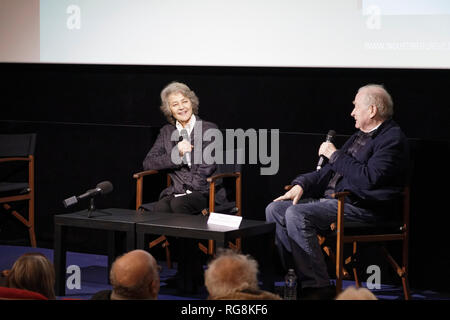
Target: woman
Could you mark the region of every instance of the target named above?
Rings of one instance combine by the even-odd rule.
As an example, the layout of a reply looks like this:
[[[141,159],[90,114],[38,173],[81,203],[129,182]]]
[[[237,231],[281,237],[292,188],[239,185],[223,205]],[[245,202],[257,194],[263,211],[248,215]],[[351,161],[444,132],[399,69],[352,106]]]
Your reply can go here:
[[[9,272],[7,278],[7,287],[22,289],[40,293],[49,299],[56,299],[54,290],[55,282],[55,272],[52,264],[43,254],[37,253],[26,253],[17,259],[12,268]]]
[[[201,139],[206,130],[218,127],[213,123],[201,120],[198,116],[198,110],[199,100],[195,94],[187,85],[177,82],[172,82],[161,91],[161,110],[166,117],[169,123],[162,128],[153,146],[147,155],[143,163],[144,170],[167,170],[172,180],[172,185],[161,192],[159,200],[151,210],[157,212],[196,214],[208,206],[209,184],[205,180],[216,172],[216,164],[204,164],[202,159],[196,159],[195,155],[201,156],[204,152],[194,152],[193,146],[199,144],[194,139]],[[216,202],[221,203],[224,199],[224,190],[219,188],[219,192],[216,196]],[[201,142],[202,151],[208,143]],[[179,154],[173,151],[175,147]]]
[[[202,138],[204,132],[211,128],[218,129],[215,124],[201,120],[198,116],[199,99],[187,85],[177,82],[172,82],[161,91],[161,110],[170,123],[162,127],[156,140],[143,162],[144,170],[167,170],[172,180],[172,185],[162,191],[158,202],[151,206],[147,205],[141,206],[154,212],[196,214],[208,207],[209,184],[206,179],[215,173],[217,164],[205,164],[202,160],[195,158],[203,155],[203,151],[209,142],[195,141]],[[197,245],[198,240],[181,239],[178,246],[179,252],[177,281],[179,290],[185,292],[196,292],[198,286],[203,283],[201,278],[203,274],[201,259]],[[225,199],[225,189],[219,187],[216,196],[216,202],[220,205]],[[194,152],[194,146],[201,146],[202,152]]]

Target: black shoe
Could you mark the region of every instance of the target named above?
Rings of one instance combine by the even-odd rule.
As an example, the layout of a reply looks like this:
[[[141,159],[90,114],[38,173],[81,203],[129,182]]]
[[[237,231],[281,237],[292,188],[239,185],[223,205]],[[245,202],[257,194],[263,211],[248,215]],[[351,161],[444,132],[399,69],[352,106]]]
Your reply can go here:
[[[330,286],[320,287],[308,287],[302,288],[302,290],[299,297],[299,300],[332,300],[335,298],[336,294],[336,289],[335,285],[328,285]]]

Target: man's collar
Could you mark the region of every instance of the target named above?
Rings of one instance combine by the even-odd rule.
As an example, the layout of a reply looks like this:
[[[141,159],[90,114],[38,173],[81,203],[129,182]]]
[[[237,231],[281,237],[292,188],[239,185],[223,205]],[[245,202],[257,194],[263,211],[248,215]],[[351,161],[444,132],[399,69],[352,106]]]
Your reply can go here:
[[[360,131],[364,134],[373,134],[375,131],[376,130],[382,125],[384,121],[378,124],[378,125],[366,132],[361,130]]]
[[[368,132],[359,131],[360,135],[365,135],[369,136],[373,138],[382,130],[384,130],[381,128],[385,128],[388,124],[392,122],[392,120],[391,119],[387,119],[372,129]]]
[[[381,122],[381,123],[369,131],[368,133],[372,133],[380,127],[383,122]]]

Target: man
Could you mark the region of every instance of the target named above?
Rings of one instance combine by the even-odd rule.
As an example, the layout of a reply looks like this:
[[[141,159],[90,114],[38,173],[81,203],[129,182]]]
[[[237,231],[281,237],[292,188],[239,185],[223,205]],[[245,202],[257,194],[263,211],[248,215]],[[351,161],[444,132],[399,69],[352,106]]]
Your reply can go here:
[[[276,242],[284,266],[293,265],[301,283],[303,297],[314,296],[318,298],[330,299],[334,298],[334,289],[330,284],[326,264],[317,239],[317,232],[329,230],[330,223],[335,222],[337,214],[337,200],[332,198],[331,194],[346,190],[352,193],[346,200],[343,218],[347,221],[362,221],[371,223],[392,217],[394,207],[404,186],[408,166],[409,154],[407,139],[397,124],[392,120],[393,110],[392,98],[383,86],[370,84],[359,89],[353,102],[354,108],[350,115],[355,119],[355,127],[360,130],[350,137],[339,151],[332,142],[323,142],[319,149],[319,153],[330,160],[321,170],[297,176],[292,183],[293,187],[283,195],[275,199],[266,209],[266,221],[276,222]]]
[[[112,265],[110,273],[110,279],[113,289],[100,291],[93,296],[90,300],[139,300],[144,299],[156,301],[160,287],[160,283],[157,263],[153,256],[144,250],[133,250],[118,258]]]
[[[247,255],[239,254],[229,249],[219,252],[217,257],[211,261],[205,273],[205,285],[209,294],[209,299],[214,300],[278,300],[282,299],[278,295],[259,289],[257,276],[258,272],[258,264],[253,258]]]

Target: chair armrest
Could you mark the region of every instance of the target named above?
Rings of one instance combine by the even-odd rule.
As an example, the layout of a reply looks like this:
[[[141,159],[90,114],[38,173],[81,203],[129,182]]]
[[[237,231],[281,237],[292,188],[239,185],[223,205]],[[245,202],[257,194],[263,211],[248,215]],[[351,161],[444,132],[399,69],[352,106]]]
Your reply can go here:
[[[352,194],[351,193],[350,191],[341,191],[343,192],[338,192],[331,194],[332,197],[336,199],[341,199],[346,197]]]
[[[157,174],[159,172],[156,170],[148,170],[144,171],[133,174],[133,178],[137,179],[136,182],[136,209],[137,211],[142,204],[143,194],[143,184],[144,180],[143,177],[149,175]]]
[[[352,193],[348,191],[341,191],[343,192],[339,192],[331,194],[332,197],[336,199],[343,198],[350,195]],[[286,185],[285,187],[284,185],[284,190],[287,191],[288,191],[294,187],[293,185]]]
[[[207,181],[210,183],[216,181],[218,179],[226,178],[231,177],[237,178],[241,175],[240,172],[237,172],[233,173],[229,173],[217,174],[213,176],[207,178]]]
[[[30,158],[26,157],[8,157],[6,158],[2,158],[0,159],[0,163],[4,162],[19,161],[30,161]]]
[[[241,172],[235,172],[233,173],[227,173],[217,174],[213,176],[207,178],[207,181],[210,185],[209,196],[209,206],[208,213],[214,211],[215,205],[215,183],[217,179],[228,178],[235,178],[236,186],[236,206],[238,209],[238,214],[236,215],[242,216],[241,191]],[[206,212],[202,212],[203,215],[207,214]]]
[[[144,171],[133,174],[133,178],[138,179],[148,175],[156,174],[159,172],[156,170],[147,170],[145,171]]]

